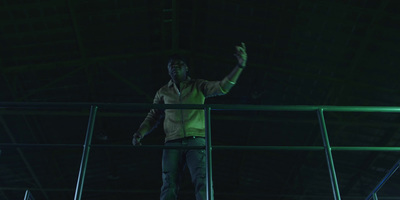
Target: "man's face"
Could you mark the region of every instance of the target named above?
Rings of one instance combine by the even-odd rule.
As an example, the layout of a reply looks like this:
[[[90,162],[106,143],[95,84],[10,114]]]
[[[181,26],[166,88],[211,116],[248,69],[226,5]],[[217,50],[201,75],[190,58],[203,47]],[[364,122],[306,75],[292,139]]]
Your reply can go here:
[[[177,59],[178,60],[173,60],[169,63],[168,68],[169,76],[170,74],[171,78],[177,81],[181,81],[186,80],[186,79],[188,68],[185,62],[181,60]]]

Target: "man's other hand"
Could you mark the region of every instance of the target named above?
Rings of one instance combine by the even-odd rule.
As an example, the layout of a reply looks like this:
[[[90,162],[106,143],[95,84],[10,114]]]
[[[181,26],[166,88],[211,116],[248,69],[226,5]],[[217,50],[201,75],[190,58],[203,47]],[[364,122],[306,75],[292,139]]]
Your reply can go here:
[[[140,133],[137,132],[133,134],[132,144],[135,146],[137,145],[141,145],[141,137]]]

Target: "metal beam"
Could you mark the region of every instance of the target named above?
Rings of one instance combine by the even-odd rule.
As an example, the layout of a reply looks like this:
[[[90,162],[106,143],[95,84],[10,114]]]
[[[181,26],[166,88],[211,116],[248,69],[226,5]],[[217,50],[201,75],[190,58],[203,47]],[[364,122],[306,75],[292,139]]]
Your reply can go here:
[[[4,198],[4,200],[9,200],[9,199],[4,192],[5,191],[0,189],[1,198]]]
[[[68,8],[70,12],[70,15],[73,26],[73,28],[78,46],[79,51],[81,56],[81,60],[83,61],[83,65],[85,68],[85,72],[87,77],[87,81],[88,83],[90,96],[93,96],[95,93],[95,84],[93,80],[93,72],[90,66],[87,61],[87,51],[83,43],[82,35],[81,35],[78,23],[78,21],[74,8],[74,0],[68,0]]]
[[[22,18],[9,20],[2,18],[0,20],[0,24],[4,25],[17,24],[21,24],[41,22],[45,21],[46,22],[58,22],[63,20],[70,19],[70,14],[57,14],[50,17],[42,17],[44,16],[36,17]],[[95,10],[91,12],[75,13],[75,15],[80,17],[95,16],[102,16],[120,14],[133,13],[131,12],[137,13],[141,12],[145,13],[147,10],[143,7],[130,7],[126,8],[122,8],[118,10],[107,9],[105,10]],[[47,2],[41,2],[36,4],[32,4],[32,6],[28,6],[30,5],[25,3],[16,7],[12,6],[0,7],[0,11],[7,11],[9,12],[15,10],[19,10],[17,11],[31,9],[36,7],[37,8],[42,9],[49,6],[51,10],[55,6],[61,6],[57,3],[62,2],[62,6],[66,5],[64,1],[47,1]],[[11,34],[7,34],[7,36],[12,36]],[[31,31],[27,33],[32,33]],[[52,2],[53,3],[48,3],[48,2]],[[69,0],[67,1],[73,1]]]
[[[360,61],[363,60],[363,57],[367,48],[367,46],[370,42],[372,40],[375,29],[380,20],[383,16],[384,11],[387,6],[389,2],[389,0],[383,0],[380,5],[378,9],[376,10],[372,20],[366,32],[366,34],[360,45],[360,47],[356,50],[356,54],[348,68],[347,75],[343,80],[354,81],[354,76],[358,75],[353,72],[360,66]],[[340,89],[339,94],[344,92],[349,86],[343,83]],[[340,102],[337,103],[340,104]]]
[[[113,76],[130,87],[134,91],[139,95],[143,95],[147,100],[151,102],[153,99],[153,97],[151,96],[146,92],[139,86],[133,83],[127,79],[126,79],[120,74],[114,70],[109,67],[107,67],[106,70]]]
[[[124,59],[131,59],[150,56],[159,55],[163,55],[170,51],[161,50],[161,51],[142,52],[129,54],[112,55],[108,56],[91,57],[86,59],[87,60],[78,59],[66,61],[55,62],[40,64],[18,65],[19,66],[5,67],[3,65],[3,72],[4,74],[15,73],[26,72],[26,70],[34,71],[37,70],[42,70],[57,69],[61,67],[81,66],[82,65],[98,63],[103,62],[119,60]]]
[[[192,21],[191,28],[191,34],[190,45],[190,49],[191,53],[197,52],[197,45],[198,36],[200,31],[197,30],[199,30],[198,23],[197,24],[198,17],[199,9],[198,9],[200,5],[198,0],[193,0],[192,3],[192,10],[191,14],[192,16],[191,23]],[[208,1],[204,1],[204,0],[202,2],[202,4],[208,4]],[[193,59],[193,55],[189,58]],[[194,63],[192,59],[190,63]]]
[[[59,83],[58,82],[70,77],[72,75],[82,70],[84,67],[83,68],[82,66],[75,69],[68,73],[64,74],[61,76],[57,78],[43,86],[29,91],[28,93],[21,97],[16,98],[16,101],[23,101],[27,99],[29,97],[36,94],[38,92],[44,90],[57,83]]]
[[[161,32],[161,36],[160,41],[161,39],[160,45],[160,49],[165,50],[169,49],[167,47],[167,24],[171,23],[172,20],[166,17],[171,10],[171,9],[166,7],[166,0],[165,0],[161,2],[161,6],[163,7],[162,14]],[[148,5],[151,6],[153,5]]]
[[[36,185],[41,189],[43,189],[43,187],[32,167],[28,161],[28,160],[20,148],[18,148],[16,149],[23,162],[33,179]],[[0,123],[3,127],[6,133],[10,139],[12,143],[17,143],[17,142],[13,135],[14,135],[10,129],[2,116],[0,116]],[[49,199],[49,197],[45,191],[41,190],[42,194],[44,195],[45,199]]]
[[[48,7],[61,6],[65,5],[65,2],[63,1],[52,1],[36,2],[32,3],[24,2],[22,5],[21,3],[17,4],[13,4],[9,5],[5,0],[4,3],[7,6],[0,6],[0,11],[19,10],[25,10],[39,7],[43,8],[44,7]]]
[[[4,192],[5,191],[0,189],[0,194],[3,199],[4,197],[4,200],[9,200],[9,199]],[[0,164],[1,162],[1,148],[0,150]]]
[[[79,27],[76,15],[74,8],[74,0],[68,0],[67,3],[68,3],[68,7],[70,14],[70,18],[72,22],[73,27],[72,27],[74,31],[79,51],[81,55],[81,59],[85,60],[87,56],[86,54],[86,50],[84,47],[82,37],[79,30]]]
[[[172,0],[172,34],[171,32],[172,40],[172,51],[175,52],[179,49],[179,31],[178,6],[178,1],[176,0]]]
[[[291,69],[283,68],[278,66],[270,65],[263,64],[255,63],[251,63],[251,67],[255,69],[259,69],[264,70],[268,67],[269,74],[277,73],[283,73],[291,75],[302,78],[306,78],[314,80],[318,79],[319,80],[333,84],[350,86],[354,86],[362,88],[366,88],[384,92],[387,92],[395,94],[398,91],[394,89],[390,89],[383,87],[379,87],[375,85],[364,82],[358,81],[351,79],[341,79],[329,76],[312,73],[306,72],[302,72]],[[210,55],[202,53],[196,53],[195,56],[206,59],[214,60],[223,63],[233,64],[232,59],[228,59]],[[293,64],[298,64],[293,61],[288,60],[287,63],[293,62]],[[319,66],[313,66],[316,67],[321,67]],[[268,76],[271,77],[273,76]]]

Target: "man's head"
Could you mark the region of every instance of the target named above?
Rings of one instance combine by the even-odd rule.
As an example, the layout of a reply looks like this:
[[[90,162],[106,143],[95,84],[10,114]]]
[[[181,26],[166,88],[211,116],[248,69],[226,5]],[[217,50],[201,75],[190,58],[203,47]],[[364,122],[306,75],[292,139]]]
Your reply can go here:
[[[187,67],[186,63],[182,57],[176,54],[172,56],[171,56],[168,63],[168,70],[169,74],[174,81],[175,82],[180,82],[186,80],[188,71],[188,67]]]

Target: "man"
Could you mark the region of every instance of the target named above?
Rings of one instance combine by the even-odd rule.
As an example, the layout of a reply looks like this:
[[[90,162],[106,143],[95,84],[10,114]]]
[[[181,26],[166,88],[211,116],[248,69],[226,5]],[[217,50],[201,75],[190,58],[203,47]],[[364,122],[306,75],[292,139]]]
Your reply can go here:
[[[238,63],[230,73],[222,81],[208,81],[200,79],[191,79],[188,75],[188,67],[182,58],[176,55],[171,57],[168,64],[168,70],[171,80],[165,85],[157,91],[153,103],[156,104],[204,104],[205,98],[213,96],[223,95],[229,92],[235,84],[246,65],[247,59],[246,46],[242,42],[240,46],[236,46],[236,56]],[[163,112],[157,109],[151,109],[147,116],[133,137],[132,141],[133,145],[139,145],[142,138],[153,130],[161,119],[164,118],[165,144],[167,146],[183,145],[188,146],[205,146],[205,118],[203,110],[175,109],[167,109]],[[176,200],[184,168],[188,167],[190,172],[195,189],[196,200],[206,200],[206,184],[205,173],[206,169],[205,160],[205,150],[187,149],[164,149],[162,159],[162,175],[163,183],[160,198],[162,200]]]

